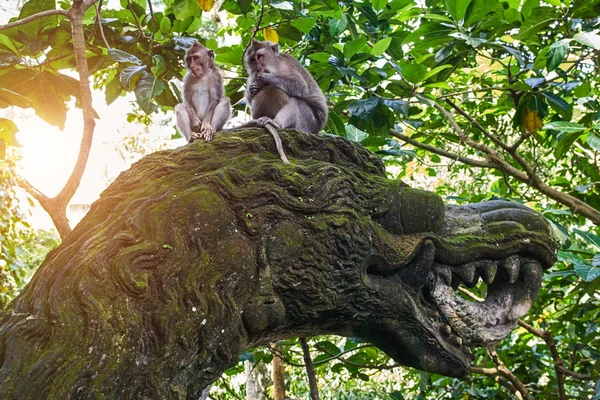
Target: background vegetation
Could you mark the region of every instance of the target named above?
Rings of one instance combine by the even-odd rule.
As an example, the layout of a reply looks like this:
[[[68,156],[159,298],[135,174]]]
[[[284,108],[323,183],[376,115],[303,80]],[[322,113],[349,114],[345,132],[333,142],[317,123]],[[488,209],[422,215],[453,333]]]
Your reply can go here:
[[[0,153],[8,146],[10,155],[0,162],[2,200],[0,204],[0,302],[4,304],[13,297],[39,262],[40,247],[51,248],[55,243],[30,229],[22,216],[17,186],[24,189],[52,215],[61,237],[70,231],[64,212],[80,181],[92,144],[94,117],[91,89],[104,92],[107,104],[124,95],[136,98],[129,117],[132,123],[150,124],[159,113],[169,114],[182,97],[178,85],[185,71],[181,57],[194,37],[216,52],[216,59],[228,79],[226,89],[239,115],[244,114],[242,53],[252,37],[277,41],[308,68],[328,98],[331,113],[325,132],[350,138],[381,155],[392,174],[414,186],[434,190],[450,202],[472,202],[500,198],[527,204],[543,213],[553,224],[561,241],[560,261],[544,276],[544,285],[534,308],[513,334],[494,349],[481,349],[471,378],[461,381],[397,367],[374,347],[345,338],[313,338],[310,343],[318,388],[323,398],[342,399],[508,398],[508,392],[519,398],[600,398],[600,294],[600,169],[600,109],[599,104],[600,0],[404,0],[326,1],[182,0],[125,0],[104,2],[89,0],[32,0],[25,2],[10,23],[0,27],[0,107],[32,108],[48,124],[62,127],[73,98],[85,117],[84,133],[78,161],[67,184],[57,196],[49,198],[15,175],[17,125],[8,118],[0,118]],[[285,341],[280,350],[258,349],[243,356],[249,366],[270,362],[274,353],[281,355],[286,364],[288,397],[309,398],[302,350],[297,341]],[[245,392],[242,363],[226,373],[211,392],[211,398],[241,398]],[[482,295],[478,287],[471,294]]]

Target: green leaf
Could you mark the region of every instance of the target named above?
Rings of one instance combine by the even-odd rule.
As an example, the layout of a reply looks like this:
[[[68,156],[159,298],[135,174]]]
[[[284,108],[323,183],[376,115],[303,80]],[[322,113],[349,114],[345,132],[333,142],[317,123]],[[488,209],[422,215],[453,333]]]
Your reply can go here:
[[[350,59],[354,55],[364,50],[367,42],[367,38],[365,36],[361,36],[358,40],[350,40],[344,44],[343,52],[346,59]]]
[[[108,50],[108,51],[109,56],[115,61],[121,63],[129,63],[139,65],[141,64],[141,61],[134,55],[128,53],[118,49],[112,48]]]
[[[382,55],[388,48],[392,40],[392,37],[389,37],[382,39],[375,43],[371,51],[371,54],[377,56]]]
[[[600,35],[590,32],[582,32],[577,34],[572,38],[575,40],[579,42],[580,43],[593,48],[597,50],[600,50]]]
[[[328,114],[328,120],[325,129],[325,131],[336,135],[345,137],[347,132],[346,128],[342,119],[338,113],[334,111],[330,111]]]
[[[66,119],[67,107],[62,97],[49,85],[40,85],[35,91],[31,92],[28,96],[31,101],[37,115],[45,121],[50,124],[58,127],[59,129],[64,130],[64,126]]]
[[[111,81],[106,84],[105,91],[105,99],[108,106],[117,99],[120,95],[122,91],[122,86],[121,88],[120,80],[115,76]]]
[[[168,17],[164,16],[160,21],[159,27],[161,32],[166,35],[170,33],[172,24],[171,25],[171,21]]]
[[[291,23],[292,27],[293,26],[300,31],[306,34],[310,32],[310,31],[313,27],[315,25],[316,19],[311,17],[306,17],[302,18],[294,19]]]
[[[399,63],[401,70],[402,76],[408,81],[415,84],[419,83],[423,80],[427,73],[426,67],[420,64],[415,64],[407,62],[403,60]]]
[[[600,237],[590,232],[588,232],[582,231],[578,229],[574,229],[573,231],[588,242],[589,243],[595,246],[599,249],[600,249]]]
[[[17,55],[20,54],[19,52],[14,45],[14,44],[11,39],[7,36],[2,34],[0,34],[0,44],[4,46],[9,50],[15,54]]]
[[[341,351],[338,346],[329,341],[321,341],[316,344],[316,346],[324,349],[329,355],[331,358],[331,355],[336,355],[341,353]]]
[[[446,64],[445,65],[441,65],[432,69],[425,74],[423,78],[424,81],[435,75],[441,71],[450,68],[452,68],[452,65]]]
[[[166,87],[163,81],[149,74],[147,74],[137,81],[135,92],[136,98],[143,111],[147,114],[150,114],[155,111],[157,107],[152,101],[153,97],[160,95]]]
[[[152,58],[153,65],[151,69],[152,74],[156,76],[160,76],[164,73],[166,72],[167,68],[166,62],[162,55],[158,54],[155,54]]]
[[[56,4],[55,0],[29,0],[21,7],[21,11],[18,18],[19,20],[44,11],[56,9]]]
[[[143,66],[130,66],[126,68],[121,72],[120,77],[120,82],[124,89],[130,90],[134,87],[135,79],[134,79],[137,75],[141,74],[146,71],[146,66],[142,65]]]
[[[363,141],[364,140],[368,137],[367,133],[357,128],[353,125],[351,124],[347,124],[346,127],[346,138],[352,141],[359,142]]]
[[[357,102],[351,103],[348,107],[348,111],[354,115],[363,120],[370,120],[371,116],[379,102],[379,97],[369,97],[371,98],[355,101]]]
[[[142,110],[147,114],[151,114],[155,111],[157,107],[152,101],[152,99],[162,93],[165,88],[165,84],[161,80],[154,76],[148,74],[136,82],[138,83],[135,88],[135,97]]]
[[[344,32],[348,24],[348,20],[346,15],[344,14],[343,13],[340,19],[334,18],[329,19],[329,31],[331,36],[335,37],[339,36],[342,32]]]
[[[16,133],[19,131],[15,123],[11,120],[4,118],[0,118],[0,140],[3,140],[6,145],[11,146],[20,146],[16,138]]]
[[[479,46],[484,43],[487,43],[487,40],[480,38],[478,38],[472,37],[464,33],[460,32],[455,32],[448,35],[464,41],[470,46],[474,48],[478,47]]]
[[[566,132],[562,131],[558,138],[558,142],[555,147],[554,152],[556,159],[562,159],[564,155],[573,144],[579,137],[583,135],[583,132],[578,131],[572,132]]]
[[[470,6],[467,10],[465,17],[465,26],[471,26],[476,24],[487,19],[487,15],[499,4],[497,0],[475,0],[471,2]]]
[[[545,80],[547,79],[540,77],[536,77],[532,78],[527,78],[524,82],[532,88],[535,88],[540,86],[547,81]]]
[[[371,1],[373,8],[377,11],[379,11],[383,9],[386,5],[388,1],[386,0],[373,0]]]
[[[590,132],[587,137],[586,141],[591,148],[597,151],[600,151],[600,136],[593,132]]]
[[[578,276],[579,276],[586,282],[590,282],[600,277],[600,268],[595,267],[585,264],[574,264],[574,270]]]
[[[201,17],[202,11],[199,6],[195,0],[175,0],[173,7],[173,12],[175,16],[178,20],[183,20],[189,16]]]
[[[548,72],[555,70],[565,59],[569,48],[570,39],[562,39],[552,44],[549,49],[546,55],[546,68]]]
[[[0,108],[5,108],[11,106],[16,106],[22,108],[26,108],[31,107],[31,101],[26,97],[20,94],[7,89],[1,88],[0,86]]]
[[[446,7],[452,16],[456,21],[460,21],[464,18],[467,8],[471,2],[471,0],[445,0]]]
[[[426,19],[431,20],[439,21],[449,23],[453,23],[453,20],[444,15],[436,14],[428,14],[430,13],[422,15],[422,18]]]
[[[570,120],[572,116],[573,111],[572,106],[559,96],[552,93],[546,92],[542,92],[543,95],[548,101],[553,110],[555,110],[562,118],[566,120]]]
[[[381,99],[381,101],[384,105],[401,114],[407,117],[409,112],[408,107],[408,102],[404,100],[394,99],[389,99],[383,98],[385,99]]]
[[[244,15],[251,11],[252,9],[253,0],[236,0],[237,3],[240,8],[240,9]]]
[[[546,7],[536,7],[521,26],[519,34],[519,39],[524,40],[528,39],[550,25],[555,20],[560,17],[557,9]]]
[[[560,132],[565,132],[567,133],[584,131],[586,129],[583,125],[575,123],[563,121],[554,121],[543,126],[542,129],[545,130],[556,130]]]

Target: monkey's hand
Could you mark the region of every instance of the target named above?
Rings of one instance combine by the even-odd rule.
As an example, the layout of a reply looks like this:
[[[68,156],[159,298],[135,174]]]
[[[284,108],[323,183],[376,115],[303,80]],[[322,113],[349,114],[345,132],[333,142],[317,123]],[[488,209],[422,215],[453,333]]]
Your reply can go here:
[[[200,133],[199,135],[203,137],[206,142],[208,142],[212,140],[214,136],[214,130],[210,124],[206,122],[203,122],[201,127],[200,129]]]
[[[254,96],[262,89],[262,86],[259,85],[255,82],[253,82],[249,87],[248,89],[251,95]]]
[[[255,77],[253,81],[248,88],[250,92],[253,96],[257,94],[260,90],[266,86],[269,86],[270,78],[273,75],[269,73],[260,73],[255,76]]]
[[[202,122],[197,118],[191,120],[191,129],[193,133],[200,133],[202,130]]]

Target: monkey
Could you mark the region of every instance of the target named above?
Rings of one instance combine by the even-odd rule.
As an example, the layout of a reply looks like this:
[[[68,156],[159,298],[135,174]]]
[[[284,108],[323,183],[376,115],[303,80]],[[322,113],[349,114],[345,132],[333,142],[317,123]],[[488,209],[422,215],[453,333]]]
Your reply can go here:
[[[279,136],[275,129],[286,128],[293,128],[306,133],[317,133],[326,125],[328,113],[326,99],[317,83],[307,70],[292,56],[279,52],[279,45],[269,41],[260,42],[253,39],[244,57],[244,64],[249,76],[247,81],[246,100],[249,105],[253,119],[239,127],[257,126],[266,128],[273,136],[276,142],[278,152],[284,163],[288,163],[282,148]]]
[[[229,98],[225,96],[222,76],[214,62],[215,55],[213,51],[208,49],[196,40],[187,51],[185,57],[186,67],[188,71],[183,80],[183,104],[179,104],[175,107],[177,126],[178,130],[190,143],[197,139],[203,139],[208,142],[213,138],[214,132],[220,131],[231,115],[231,107]]]

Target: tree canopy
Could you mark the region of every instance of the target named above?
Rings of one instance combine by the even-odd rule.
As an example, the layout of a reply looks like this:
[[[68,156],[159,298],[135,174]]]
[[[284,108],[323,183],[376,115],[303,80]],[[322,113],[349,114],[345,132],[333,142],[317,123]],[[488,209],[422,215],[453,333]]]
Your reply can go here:
[[[275,41],[308,68],[328,98],[330,113],[325,132],[354,140],[380,155],[394,175],[408,181],[426,174],[438,194],[459,203],[495,198],[510,199],[540,210],[553,224],[562,242],[561,262],[547,275],[536,307],[523,323],[523,330],[498,346],[498,353],[479,354],[485,380],[474,379],[473,396],[502,397],[502,389],[521,393],[519,381],[536,397],[591,396],[600,372],[598,333],[600,268],[600,177],[598,156],[600,151],[599,57],[600,51],[600,0],[395,0],[349,1],[157,0],[83,1],[29,0],[10,23],[0,27],[0,107],[30,107],[48,123],[62,128],[71,100],[84,111],[86,124],[79,161],[62,193],[50,199],[21,179],[20,185],[45,206],[62,232],[69,233],[63,212],[81,178],[94,133],[90,87],[104,92],[107,104],[131,91],[137,103],[130,120],[148,123],[157,112],[170,112],[181,99],[178,83],[184,74],[183,53],[195,38],[216,52],[216,61],[225,72],[227,94],[239,115],[245,112],[243,97],[245,79],[241,61],[244,50],[253,37]],[[424,386],[405,393],[464,393],[470,383],[421,376]],[[369,379],[363,368],[381,355],[360,349],[355,358],[328,373],[344,371],[354,377]],[[0,118],[0,142],[13,146],[18,128],[9,118]],[[324,338],[318,361],[342,356],[346,347]],[[494,376],[506,389],[498,388]],[[285,353],[293,363],[294,353]]]

